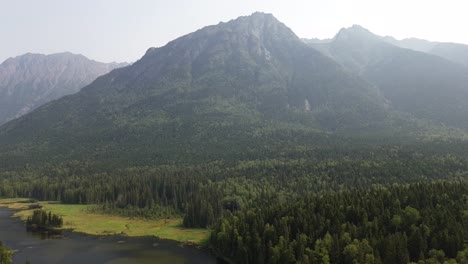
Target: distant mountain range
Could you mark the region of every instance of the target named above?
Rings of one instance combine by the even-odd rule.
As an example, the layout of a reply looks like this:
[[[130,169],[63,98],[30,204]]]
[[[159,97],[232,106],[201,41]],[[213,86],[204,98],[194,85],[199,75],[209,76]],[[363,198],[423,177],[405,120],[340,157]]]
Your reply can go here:
[[[44,104],[60,97],[78,92],[79,89],[89,84],[99,76],[107,73],[116,68],[124,66],[127,64],[111,63],[102,63],[91,60],[81,55],[77,55],[70,53],[65,53],[46,55],[29,53],[24,55],[8,59],[0,65],[0,125],[8,121],[21,116],[31,111]]]
[[[204,28],[175,40],[160,48],[150,48],[142,58],[130,66],[118,69],[100,77],[77,93],[54,101],[0,127],[0,160],[18,164],[75,160],[90,160],[122,165],[185,162],[189,160],[242,159],[287,155],[322,146],[328,146],[338,138],[354,136],[391,137],[407,136],[415,138],[424,133],[437,133],[448,129],[463,130],[468,128],[468,70],[460,64],[437,56],[396,46],[358,26],[342,30],[330,41],[302,41],[285,25],[269,14],[255,14]]]
[[[399,40],[393,37],[389,36],[384,36],[384,37],[373,34],[374,36],[378,38],[382,41],[386,42],[398,47],[426,53],[438,56],[468,67],[468,45],[456,43],[442,42],[435,42],[422,39],[414,38],[408,38]],[[318,44],[329,43],[334,41],[334,39],[320,39],[314,38],[312,39],[303,39],[304,42],[311,45]],[[370,33],[368,30],[358,25],[357,24],[347,30],[360,28]]]
[[[429,42],[420,41],[418,46],[415,41],[406,40],[397,42],[398,46],[389,43],[389,37],[383,38],[372,33],[366,29],[356,25],[350,28],[343,29],[330,41],[323,43],[309,43],[310,46],[315,48],[339,63],[349,71],[354,73],[376,86],[388,102],[391,109],[401,112],[408,113],[416,117],[429,120],[446,125],[466,129],[468,128],[468,81],[468,68],[459,63],[432,54],[441,45],[448,47],[448,44],[434,44],[433,48],[427,49],[430,53],[420,52],[410,49],[399,47],[405,45],[409,47],[423,49],[424,44],[429,46]]]
[[[468,67],[468,45],[455,43],[435,42],[419,39],[414,38],[399,40],[397,40],[391,37],[384,37],[383,39],[389,43],[400,47],[414,50],[436,55],[460,64]]]

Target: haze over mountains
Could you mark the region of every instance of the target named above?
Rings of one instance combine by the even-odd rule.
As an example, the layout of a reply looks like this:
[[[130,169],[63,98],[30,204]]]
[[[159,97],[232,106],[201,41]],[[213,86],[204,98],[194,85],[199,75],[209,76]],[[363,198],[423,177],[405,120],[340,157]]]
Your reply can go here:
[[[408,38],[399,40],[393,37],[389,36],[384,36],[384,37],[372,34],[383,41],[391,44],[398,47],[426,53],[438,56],[465,66],[468,66],[468,45],[464,44],[445,42],[435,42],[422,39],[414,38]],[[310,39],[303,39],[304,42],[311,45],[329,43],[335,40],[333,39],[321,39],[314,38]],[[354,26],[347,30],[360,28],[368,32],[368,30],[358,25],[354,25]]]
[[[63,53],[47,55],[29,53],[24,55],[8,59],[0,65],[0,125],[8,121],[25,114],[46,103],[63,96],[75,93],[81,88],[89,84],[99,76],[107,73],[115,68],[124,66],[127,64],[111,63],[102,63],[91,60],[81,55],[77,55],[70,53]]]
[[[431,42],[417,39],[397,40],[376,35],[359,25],[341,29],[332,40],[304,40],[272,15],[259,12],[202,28],[156,48],[149,48],[141,59],[130,65],[110,70],[114,66],[95,62],[78,55],[62,54],[47,56],[30,54],[9,60],[0,66],[0,106],[11,110],[8,118],[19,117],[0,125],[0,206],[21,210],[21,215],[28,216],[25,226],[7,220],[2,226],[17,225],[25,231],[52,232],[59,237],[61,230],[79,231],[89,235],[70,235],[66,241],[58,239],[51,251],[40,254],[17,247],[26,244],[12,232],[0,232],[2,243],[16,252],[11,261],[41,263],[72,262],[82,258],[90,264],[108,261],[175,263],[183,262],[208,263],[201,255],[210,254],[225,263],[385,263],[468,263],[468,68],[464,63],[464,45]],[[126,36],[133,43],[164,38],[156,31],[151,35],[140,33],[158,23],[146,23],[143,17],[158,17],[150,6],[164,7],[165,12],[180,11],[180,2],[125,4],[119,13],[116,2],[97,4],[81,0],[79,5],[43,3],[42,16],[46,10],[75,12],[93,10],[104,11],[109,15],[86,20],[83,12],[74,19],[60,19],[66,29],[51,37],[78,39],[79,31],[89,29],[84,20],[111,33],[117,18],[126,28],[119,33],[135,31],[136,35]],[[389,20],[396,29],[408,23],[376,17],[391,6],[365,4],[340,5],[340,10],[315,3],[322,14],[321,19],[338,17],[345,5],[350,17],[364,17],[378,26]],[[102,43],[112,43],[111,35],[98,36],[89,31],[78,46],[96,41],[97,57],[114,49]],[[310,17],[309,3],[286,4],[282,17],[301,8],[305,11],[304,21]],[[82,249],[83,242],[90,248],[122,240],[126,249],[105,247],[105,252]],[[197,2],[196,8],[217,16],[226,12]],[[163,16],[164,31],[178,32],[168,16]],[[201,21],[177,12],[174,17],[182,23]],[[184,246],[208,249],[193,255],[184,253]],[[158,239],[175,240],[169,244],[153,247]],[[407,13],[420,7],[401,2]],[[12,26],[23,35],[31,29]],[[50,50],[57,44],[49,41],[44,44]],[[164,252],[172,247],[176,248],[173,255]],[[9,218],[10,214],[4,211],[0,217]],[[47,20],[47,25],[54,27],[54,20]],[[359,6],[369,7],[361,14]],[[17,37],[8,43],[21,43]],[[257,5],[244,3],[249,9]],[[264,6],[274,6],[273,0]]]
[[[391,37],[384,37],[384,40],[392,44],[400,47],[414,50],[436,55],[441,57],[463,65],[468,67],[468,45],[461,44],[455,43],[433,42],[425,40],[413,38],[409,39],[397,40]]]
[[[406,135],[415,137],[422,132],[437,128],[453,127],[459,129],[468,129],[468,70],[459,64],[440,57],[398,47],[360,27],[341,30],[330,42],[306,44],[285,25],[269,14],[255,13],[253,15],[206,27],[170,42],[164,47],[149,49],[143,57],[131,66],[115,70],[99,78],[76,94],[55,101],[9,123],[0,128],[0,159],[20,161],[57,162],[74,159],[115,160],[145,164],[160,161],[178,161],[191,158],[212,159],[230,156],[240,159],[270,155],[328,144],[330,137],[363,134],[383,136]]]
[[[389,43],[384,39],[357,25],[350,28],[340,30],[333,40],[326,43],[310,43],[310,45],[336,61],[351,72],[355,73],[376,86],[380,90],[392,109],[401,112],[408,113],[416,117],[429,120],[446,125],[465,129],[468,128],[468,77],[468,69],[460,64],[435,55],[398,47]]]

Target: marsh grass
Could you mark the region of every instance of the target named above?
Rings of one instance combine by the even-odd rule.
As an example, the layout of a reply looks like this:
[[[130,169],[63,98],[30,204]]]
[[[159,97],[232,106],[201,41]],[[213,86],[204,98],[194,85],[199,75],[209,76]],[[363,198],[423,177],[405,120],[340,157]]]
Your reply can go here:
[[[145,236],[154,236],[163,239],[174,240],[179,242],[190,243],[201,245],[205,243],[209,236],[209,230],[203,229],[190,229],[182,227],[182,218],[174,218],[153,220],[140,218],[130,218],[121,216],[99,213],[95,209],[95,205],[77,205],[63,204],[56,202],[40,201],[36,203],[40,205],[47,211],[51,211],[56,214],[63,217],[64,223],[63,228],[92,235],[125,235],[134,237]],[[32,213],[33,209],[29,209],[31,203],[31,199],[17,198],[0,199],[0,207],[6,207],[15,210],[14,216],[26,220]]]

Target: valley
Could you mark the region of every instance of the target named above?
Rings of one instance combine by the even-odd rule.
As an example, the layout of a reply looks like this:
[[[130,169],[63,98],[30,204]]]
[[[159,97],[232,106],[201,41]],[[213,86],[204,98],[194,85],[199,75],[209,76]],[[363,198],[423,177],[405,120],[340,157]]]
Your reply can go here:
[[[290,28],[270,13],[255,13],[201,28],[158,47],[148,48],[142,57],[131,64],[100,63],[69,53],[54,55],[24,55],[5,61],[0,68],[0,131],[0,239],[8,249],[17,250],[12,256],[17,263],[135,263],[266,263],[427,264],[468,263],[468,70],[465,63],[466,45],[379,36],[359,25],[340,29],[332,39],[302,39]],[[59,229],[65,234],[63,238],[40,240],[37,232],[26,232],[24,222],[38,230]],[[10,257],[6,248],[0,252]]]

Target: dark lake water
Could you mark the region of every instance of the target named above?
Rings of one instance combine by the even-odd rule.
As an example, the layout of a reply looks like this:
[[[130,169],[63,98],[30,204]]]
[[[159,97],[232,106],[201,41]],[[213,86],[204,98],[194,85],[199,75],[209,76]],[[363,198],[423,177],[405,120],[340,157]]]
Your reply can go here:
[[[25,263],[28,259],[33,264],[76,263],[85,264],[104,263],[108,264],[145,263],[178,264],[184,263],[189,264],[205,264],[216,263],[216,259],[205,252],[189,247],[183,247],[175,242],[161,240],[154,238],[137,238],[117,237],[113,236],[109,237],[96,237],[77,233],[67,232],[64,239],[42,239],[40,234],[35,234],[26,232],[24,224],[22,221],[16,218],[11,218],[12,211],[4,208],[0,208],[0,240],[4,242],[9,248],[18,251],[14,254],[13,263]]]

